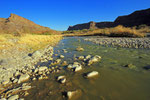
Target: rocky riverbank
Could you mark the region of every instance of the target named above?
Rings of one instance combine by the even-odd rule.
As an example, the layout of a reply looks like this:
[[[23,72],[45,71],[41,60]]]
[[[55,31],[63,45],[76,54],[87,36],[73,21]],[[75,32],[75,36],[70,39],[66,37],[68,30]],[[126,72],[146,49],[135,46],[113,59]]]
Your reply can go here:
[[[150,47],[150,38],[118,38],[120,37],[117,38],[113,37],[115,38],[101,37],[92,37],[88,38],[84,39],[84,40],[93,42],[94,43],[105,46],[119,47],[128,48],[137,48],[135,49],[140,48],[149,49]]]
[[[32,53],[27,56],[25,61],[24,62],[25,66],[19,68],[15,67],[10,69],[13,70],[13,71],[8,74],[8,70],[6,71],[2,71],[7,69],[1,68],[1,75],[5,76],[6,77],[1,77],[0,92],[0,98],[3,100],[7,100],[5,99],[12,100],[24,100],[23,98],[19,98],[23,96],[24,97],[28,95],[29,95],[28,90],[32,88],[34,88],[34,86],[31,86],[31,82],[37,80],[41,80],[50,78],[48,76],[52,73],[60,73],[58,72],[62,71],[63,67],[59,67],[56,65],[60,64],[63,65],[63,64],[67,65],[66,69],[71,71],[76,72],[81,71],[84,67],[85,66],[89,66],[92,64],[101,60],[101,57],[97,55],[95,56],[91,56],[91,55],[75,57],[72,59],[77,59],[75,60],[77,61],[72,64],[67,64],[67,62],[65,61],[63,61],[64,56],[62,55],[57,55],[56,54],[57,58],[53,59],[53,47],[49,46],[43,50],[37,51],[36,51]],[[64,91],[63,94],[64,92],[63,96],[70,99],[73,96],[81,92],[80,90],[76,90],[74,91]],[[89,78],[97,76],[99,73],[96,71],[90,71],[92,72],[84,73],[84,77],[87,78]],[[57,81],[62,84],[65,84],[67,79],[66,76],[62,75],[57,77]],[[61,50],[65,53],[67,52],[65,49]],[[84,49],[80,47],[81,50],[84,51]],[[48,62],[50,64],[42,64]],[[80,48],[78,46],[77,50]],[[82,51],[77,51],[79,52],[81,52]]]

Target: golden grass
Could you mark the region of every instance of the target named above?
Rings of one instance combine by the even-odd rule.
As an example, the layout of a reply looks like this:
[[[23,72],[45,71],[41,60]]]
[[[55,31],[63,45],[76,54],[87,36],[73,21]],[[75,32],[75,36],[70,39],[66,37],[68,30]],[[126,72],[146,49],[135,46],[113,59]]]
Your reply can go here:
[[[59,42],[58,41],[62,39],[62,35],[38,35],[26,34],[22,36],[18,37],[14,36],[10,34],[0,34],[0,49],[5,49],[3,48],[7,49],[7,48],[15,46],[19,44],[19,45],[23,45],[26,46],[26,47],[31,49],[34,50],[42,48],[47,45],[51,45],[52,46],[57,45],[55,44]],[[17,42],[13,42],[13,40],[17,40]]]
[[[93,29],[85,30],[87,29],[82,30],[72,31],[70,33],[72,34],[70,36],[74,35],[73,34],[81,36],[79,35],[100,35],[109,36],[114,37],[112,36],[117,37],[144,37],[145,35],[143,31],[146,31],[144,30],[142,31],[141,29],[132,28],[126,27],[124,27],[120,25],[112,28],[97,29],[95,29],[91,30]],[[67,33],[67,36],[69,36],[68,32],[69,34],[69,31],[65,33]]]

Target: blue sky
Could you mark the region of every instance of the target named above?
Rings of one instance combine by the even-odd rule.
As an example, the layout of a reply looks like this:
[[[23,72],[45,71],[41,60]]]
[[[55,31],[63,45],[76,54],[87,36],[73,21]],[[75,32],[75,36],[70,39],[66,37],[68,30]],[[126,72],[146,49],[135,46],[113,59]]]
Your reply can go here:
[[[50,27],[51,29],[60,30],[65,30],[69,27],[68,26],[77,24],[81,23],[85,23],[91,21],[101,22],[102,21],[114,21],[117,17],[117,16],[129,14],[136,10],[138,10],[150,8],[150,0],[0,0],[0,18],[6,18],[10,16],[10,13],[13,13],[19,15],[28,19],[40,25]]]

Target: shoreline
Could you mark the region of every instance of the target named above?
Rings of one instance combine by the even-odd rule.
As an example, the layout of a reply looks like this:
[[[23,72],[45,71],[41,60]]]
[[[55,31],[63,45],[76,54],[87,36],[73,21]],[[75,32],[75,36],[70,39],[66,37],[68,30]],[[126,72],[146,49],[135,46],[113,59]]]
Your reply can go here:
[[[96,44],[98,44],[104,46],[119,47],[124,48],[128,48],[143,49],[150,49],[150,38],[146,37],[147,38],[134,38],[120,37],[112,37],[114,38],[110,37],[101,37],[98,36],[94,37],[89,37],[83,40],[92,42]]]

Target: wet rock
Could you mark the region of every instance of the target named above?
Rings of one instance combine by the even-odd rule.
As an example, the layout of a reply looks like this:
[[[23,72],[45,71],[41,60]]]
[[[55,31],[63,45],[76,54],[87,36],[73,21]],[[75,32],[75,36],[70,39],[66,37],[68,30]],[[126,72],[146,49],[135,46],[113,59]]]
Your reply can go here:
[[[30,77],[28,74],[24,74],[20,76],[18,82],[19,83],[20,83],[29,79]]]
[[[88,78],[94,77],[98,75],[99,73],[97,71],[94,71],[87,73],[85,77]]]
[[[74,91],[72,91],[64,92],[63,94],[66,98],[71,99],[77,95],[78,94],[78,90]]]
[[[91,58],[91,55],[88,55],[84,58],[87,60]]]
[[[64,55],[60,55],[60,58],[64,58]]]
[[[35,81],[36,80],[35,76],[33,79],[32,77],[32,81]]]
[[[142,67],[146,70],[149,70],[150,68],[150,66],[149,66]]]
[[[77,51],[84,51],[84,49],[80,47],[76,48]]]
[[[130,69],[135,69],[136,67],[136,66],[132,64],[128,64],[123,67],[128,67]]]
[[[61,64],[63,65],[67,65],[67,61],[65,61]]]
[[[74,64],[70,64],[66,67],[69,69],[71,69],[75,72],[82,70],[82,65],[80,63],[76,62],[72,63]]]
[[[14,95],[10,97],[9,96],[8,100],[16,100],[20,97],[18,95]]]
[[[90,59],[89,58],[88,65],[90,65],[96,62],[100,61],[101,57],[97,55],[95,56]]]
[[[61,59],[58,59],[54,62],[57,64],[59,64],[61,61]]]
[[[67,50],[66,49],[62,49],[64,53],[67,53]]]
[[[58,76],[57,79],[57,81],[63,84],[67,81],[66,80],[65,76]]]
[[[84,58],[84,56],[79,56],[78,58],[79,60],[83,60]]]

